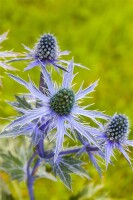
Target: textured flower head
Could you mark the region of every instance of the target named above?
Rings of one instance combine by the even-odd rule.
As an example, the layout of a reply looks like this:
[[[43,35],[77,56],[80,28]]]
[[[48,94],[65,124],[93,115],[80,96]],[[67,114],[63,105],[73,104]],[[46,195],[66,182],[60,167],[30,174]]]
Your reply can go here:
[[[53,61],[57,59],[58,59],[58,47],[56,39],[53,35],[49,34],[44,34],[39,40],[39,41],[36,46],[35,49],[35,54],[38,59],[43,62],[44,61]]]
[[[75,96],[72,90],[65,88],[61,89],[50,99],[50,108],[56,113],[61,116],[70,114],[71,111],[74,105],[75,101]]]
[[[23,70],[29,70],[37,66],[42,66],[40,67],[44,68],[48,65],[53,65],[56,70],[61,69],[65,71],[67,70],[65,66],[69,64],[69,61],[62,60],[61,57],[63,55],[67,55],[70,53],[67,51],[60,51],[56,38],[51,34],[46,34],[42,35],[33,49],[31,49],[28,47],[24,45],[23,44],[24,48],[29,52],[23,55],[23,57],[10,60],[9,61],[9,62],[25,60],[31,60],[31,61],[27,67]],[[84,68],[87,68],[77,63],[73,63],[77,66]]]
[[[72,89],[71,83],[72,83],[74,77],[73,72],[73,61],[71,61],[68,67],[69,73],[64,71],[64,76],[62,86],[61,88],[56,88],[51,79],[50,75],[45,68],[42,68],[42,72],[48,87],[49,95],[48,96],[37,89],[35,85],[31,82],[26,82],[18,77],[12,75],[8,75],[13,79],[26,87],[30,92],[29,97],[31,98],[38,99],[40,103],[40,107],[38,107],[31,109],[23,109],[15,108],[19,111],[24,114],[15,120],[7,127],[6,131],[1,134],[1,137],[13,135],[14,127],[19,126],[21,127],[32,122],[38,124],[43,125],[44,131],[46,135],[46,126],[47,128],[47,134],[50,134],[52,130],[55,130],[56,145],[54,153],[55,153],[55,161],[59,154],[62,149],[64,139],[64,135],[71,137],[70,133],[74,133],[74,129],[83,136],[90,142],[98,146],[97,142],[93,136],[97,131],[97,129],[86,125],[80,122],[80,116],[85,116],[92,119],[95,123],[99,124],[96,118],[101,118],[107,120],[109,117],[100,112],[92,110],[86,110],[86,107],[81,107],[79,104],[79,100],[83,99],[85,96],[94,91],[94,89],[97,85],[97,81],[88,87],[82,90],[82,86],[76,94]],[[40,138],[38,134],[32,138],[32,142],[36,145]],[[24,133],[23,129],[21,132]],[[34,138],[36,139],[34,142]],[[15,137],[15,132],[14,135]]]
[[[119,151],[123,154],[130,164],[131,164],[130,159],[126,151],[124,150],[129,146],[133,146],[133,141],[128,140],[129,128],[129,124],[128,119],[125,115],[121,114],[115,114],[110,120],[104,128],[104,129],[101,135],[100,136],[102,140],[102,144],[103,142],[105,146],[105,153],[106,167],[107,167],[110,161],[110,159],[113,154],[113,150],[115,149],[119,149]]]
[[[110,121],[107,125],[105,132],[106,136],[107,136],[108,140],[115,142],[119,142],[120,143],[124,141],[127,136],[128,132],[129,126],[128,120],[126,116],[121,114],[117,114],[119,115],[114,115]]]
[[[24,45],[23,44],[24,48],[29,52],[23,55],[24,57],[14,59],[10,60],[9,61],[9,62],[25,60],[31,60],[31,61],[27,67],[26,66],[25,71],[33,68],[36,66],[40,66],[44,68],[49,64],[54,66],[56,70],[57,69],[59,68],[66,71],[64,64],[66,64],[69,62],[60,59],[61,56],[64,55],[68,55],[69,53],[70,52],[66,51],[61,52],[58,46],[56,38],[51,34],[45,34],[43,35],[42,35],[33,49],[31,49],[28,47]]]

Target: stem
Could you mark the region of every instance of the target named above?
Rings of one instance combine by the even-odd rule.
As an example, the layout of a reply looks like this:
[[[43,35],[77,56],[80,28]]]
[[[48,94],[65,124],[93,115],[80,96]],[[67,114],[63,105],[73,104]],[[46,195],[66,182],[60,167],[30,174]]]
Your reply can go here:
[[[43,157],[45,153],[44,150],[44,142],[42,137],[36,147],[38,153],[40,157]]]
[[[31,157],[28,162],[27,167],[27,185],[29,194],[30,200],[34,200],[33,188],[34,178],[30,172],[30,166],[33,160],[37,154],[36,151]]]
[[[40,157],[43,157],[44,153],[44,141],[43,143],[44,139],[45,138],[41,138],[39,142],[36,147],[38,153]],[[47,88],[47,86],[44,80],[44,78],[42,72],[40,74],[40,78],[39,89],[43,94],[44,92],[43,88]],[[38,106],[38,103],[36,103],[36,106]],[[40,129],[43,127],[39,127]]]
[[[33,191],[33,187],[34,179],[32,179],[33,177],[31,179],[31,176],[27,184],[28,188],[28,189],[30,200],[34,200],[35,199],[34,196]]]
[[[37,146],[36,145],[36,150],[38,150],[34,153],[33,154],[29,160],[27,166],[27,184],[30,200],[34,200],[33,186],[35,178],[35,174],[37,169],[39,166],[41,162],[42,161],[38,158],[31,172],[30,171],[30,166],[33,160],[37,154],[41,157],[44,157],[44,138],[40,139],[40,140]],[[44,93],[43,88],[47,88],[47,86],[45,82],[44,83],[44,78],[42,73],[41,71],[40,78],[39,90],[43,93]],[[35,105],[38,106],[38,105],[39,104]]]
[[[38,158],[34,166],[31,174],[33,175],[31,176],[34,176],[36,172],[36,171],[39,166],[41,162],[42,161]]]
[[[74,153],[78,153],[81,149],[82,150],[83,147],[79,147],[79,148],[64,150],[66,151],[62,151],[58,154],[61,155],[63,155],[61,156],[66,155]],[[54,153],[52,151],[51,153],[45,152],[45,154],[43,158],[48,159],[54,157]],[[90,146],[86,147],[87,151],[98,151],[99,150],[98,147],[88,147]]]
[[[40,78],[39,89],[43,94],[44,92],[43,88],[46,88],[47,90],[47,85],[45,81],[44,82],[44,78],[42,73],[41,71]]]
[[[37,147],[39,154],[40,157],[43,157],[44,155],[44,139],[43,138],[41,139],[40,140],[37,146]],[[44,92],[43,88],[46,88],[47,90],[47,85],[45,81],[44,82],[44,77],[42,71],[40,74],[40,78],[39,89],[43,94]],[[40,128],[41,130],[41,127]]]

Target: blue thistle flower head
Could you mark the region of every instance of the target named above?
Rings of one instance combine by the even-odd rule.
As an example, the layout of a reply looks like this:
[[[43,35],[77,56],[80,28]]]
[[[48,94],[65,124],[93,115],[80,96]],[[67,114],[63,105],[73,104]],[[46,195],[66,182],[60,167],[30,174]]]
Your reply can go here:
[[[105,150],[105,154],[106,168],[110,162],[111,156],[114,156],[114,149],[117,149],[122,153],[129,163],[131,166],[131,162],[129,157],[126,151],[128,147],[129,146],[133,146],[133,141],[128,139],[129,131],[129,123],[128,119],[125,115],[121,114],[115,114],[109,121],[105,126],[103,131],[100,134],[99,138],[101,138],[102,145],[103,143],[104,145]]]
[[[23,44],[24,48],[29,52],[23,54],[23,57],[10,60],[9,61],[9,62],[20,61],[24,60],[31,61],[28,66],[24,69],[24,71],[29,70],[37,66],[41,66],[41,68],[45,68],[48,65],[53,65],[56,70],[61,69],[65,71],[67,71],[67,69],[66,68],[70,61],[68,61],[61,59],[61,56],[66,55],[70,54],[69,53],[68,51],[60,51],[57,41],[55,36],[49,33],[47,34],[43,34],[39,39],[37,43],[33,49],[31,49],[28,47],[24,45]],[[73,63],[77,66],[87,69],[87,68],[77,63]]]
[[[72,88],[72,82],[74,77],[73,72],[74,65],[72,60],[67,67],[69,72],[64,72],[63,82],[61,88],[57,88],[53,83],[50,75],[46,69],[42,68],[43,77],[44,77],[47,84],[48,92],[49,90],[49,95],[44,94],[30,81],[29,83],[25,81],[20,78],[10,74],[9,76],[19,83],[26,87],[30,91],[29,98],[31,99],[39,100],[40,106],[30,109],[16,108],[19,112],[24,113],[12,122],[0,136],[0,137],[4,137],[16,136],[16,132],[13,128],[20,126],[22,135],[26,131],[21,127],[28,129],[27,126],[32,123],[36,127],[35,125],[38,124],[43,128],[39,134],[34,132],[32,128],[31,130],[35,133],[31,133],[33,142],[37,144],[34,140],[38,141],[42,135],[43,130],[45,135],[50,133],[54,130],[56,141],[56,145],[54,153],[55,154],[54,158],[56,160],[63,146],[64,136],[67,135],[68,137],[72,137],[70,133],[74,133],[74,130],[79,133],[83,136],[91,143],[100,148],[97,142],[93,136],[97,133],[97,129],[86,125],[80,122],[80,116],[84,116],[89,118],[99,125],[97,118],[101,118],[107,120],[108,120],[108,116],[98,111],[92,110],[87,110],[86,107],[79,106],[79,101],[85,97],[90,93],[94,91],[94,89],[97,85],[97,81],[86,88],[82,90],[82,85],[79,90],[75,93]]]
[[[53,61],[57,59],[58,59],[58,47],[56,39],[52,34],[44,34],[39,40],[36,46],[35,47],[35,55],[39,60],[43,62],[44,61]]]
[[[68,62],[60,59],[61,56],[63,55],[67,55],[70,53],[67,51],[60,51],[56,38],[51,34],[47,33],[49,34],[43,34],[39,39],[37,43],[33,49],[31,49],[28,47],[24,45],[23,45],[26,51],[27,49],[28,53],[24,53],[22,57],[10,60],[8,61],[11,62],[25,60],[30,61],[31,59],[31,61],[28,66],[24,69],[24,71],[29,70],[37,66],[42,66],[40,67],[45,68],[48,64],[52,65],[57,69],[59,68],[65,71],[66,71],[66,69],[64,65],[68,64]]]
[[[75,96],[73,91],[69,89],[65,88],[61,89],[50,99],[50,108],[56,113],[61,116],[70,114],[71,111],[74,105],[75,101]]]
[[[121,114],[117,114],[113,116],[109,122],[106,127],[105,134],[107,136],[108,140],[115,142],[122,143],[125,139],[126,138],[129,131],[129,124],[128,120],[126,116]]]

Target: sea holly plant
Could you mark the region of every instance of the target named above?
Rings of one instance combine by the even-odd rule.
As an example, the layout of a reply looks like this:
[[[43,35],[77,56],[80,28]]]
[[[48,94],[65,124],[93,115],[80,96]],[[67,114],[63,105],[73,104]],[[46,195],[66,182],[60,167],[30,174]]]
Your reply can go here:
[[[119,150],[125,157],[131,166],[130,158],[127,153],[128,146],[133,146],[133,141],[128,139],[129,129],[129,125],[128,118],[122,114],[115,114],[113,117],[109,116],[102,112],[90,109],[90,105],[88,102],[86,106],[81,105],[81,101],[89,96],[95,89],[99,82],[97,81],[84,88],[82,84],[76,92],[73,86],[75,76],[74,71],[75,66],[83,66],[79,64],[75,64],[73,60],[69,61],[61,60],[59,56],[66,54],[66,53],[60,51],[55,37],[50,34],[44,34],[32,50],[24,46],[29,51],[28,55],[27,52],[24,57],[11,60],[9,62],[24,60],[31,60],[25,70],[29,70],[36,66],[40,66],[40,72],[39,89],[30,78],[28,82],[19,77],[12,74],[8,74],[10,78],[26,88],[29,92],[19,95],[15,95],[16,101],[14,102],[8,102],[18,113],[18,114],[11,123],[7,125],[1,133],[0,138],[16,137],[22,135],[26,136],[30,142],[29,153],[27,160],[26,169],[23,165],[22,161],[9,153],[6,159],[13,159],[10,163],[15,165],[16,177],[26,177],[26,180],[29,193],[30,199],[34,200],[34,195],[33,184],[37,177],[45,177],[47,167],[49,167],[52,174],[60,178],[67,188],[71,189],[71,173],[76,174],[91,179],[88,173],[84,168],[85,162],[82,155],[86,154],[100,175],[102,176],[101,168],[99,164],[98,159],[105,161],[106,167],[113,162],[111,159],[114,154],[114,149]],[[56,68],[62,77],[62,83],[60,87],[52,80],[52,71],[48,69],[54,66],[55,70]],[[24,176],[19,176],[19,169],[21,169],[21,174]],[[54,180],[53,176],[47,176],[51,179]],[[69,140],[69,144],[66,148],[66,143],[68,144]]]

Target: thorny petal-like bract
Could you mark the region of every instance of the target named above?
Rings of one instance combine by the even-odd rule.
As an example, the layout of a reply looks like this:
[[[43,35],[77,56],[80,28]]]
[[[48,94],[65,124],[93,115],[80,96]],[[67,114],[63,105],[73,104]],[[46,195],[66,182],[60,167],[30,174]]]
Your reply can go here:
[[[36,86],[30,81],[29,83],[16,76],[9,74],[9,76],[19,83],[23,85],[30,91],[30,95],[34,98],[39,100],[41,102],[41,106],[33,109],[28,110],[16,108],[24,114],[19,117],[10,124],[6,129],[9,132],[5,131],[3,132],[0,137],[6,135],[10,136],[10,132],[12,132],[13,128],[17,126],[23,126],[36,120],[36,123],[44,124],[49,123],[48,128],[50,133],[53,129],[56,130],[55,136],[56,140],[56,145],[54,153],[55,153],[55,160],[57,159],[58,155],[62,149],[64,137],[64,135],[70,136],[69,131],[75,130],[85,137],[89,142],[99,146],[95,139],[93,135],[97,134],[97,129],[84,124],[80,122],[80,116],[85,116],[89,118],[98,124],[97,118],[105,119],[106,120],[110,119],[110,117],[98,111],[87,110],[83,107],[79,106],[79,100],[85,97],[90,93],[94,91],[94,89],[97,85],[97,81],[85,89],[80,89],[76,94],[69,92],[73,90],[71,90],[71,85],[74,77],[73,72],[73,61],[71,61],[68,66],[69,76],[68,72],[64,72],[64,76],[62,85],[61,89],[56,88],[52,82],[50,75],[44,67],[42,67],[42,72],[48,87],[49,96],[47,96],[38,90]],[[75,100],[72,104],[72,99],[73,97]],[[57,97],[60,96],[60,98]]]

